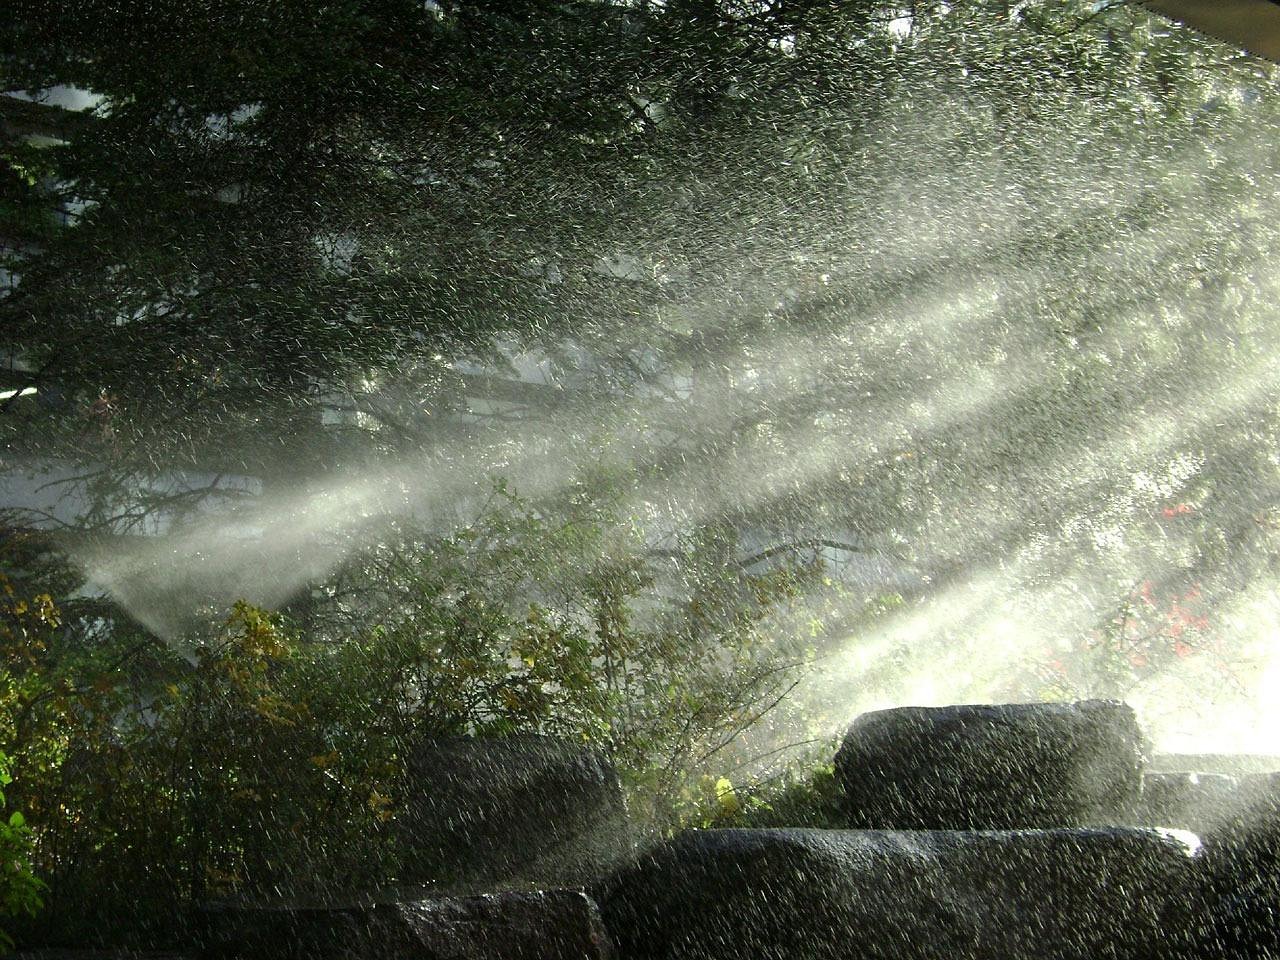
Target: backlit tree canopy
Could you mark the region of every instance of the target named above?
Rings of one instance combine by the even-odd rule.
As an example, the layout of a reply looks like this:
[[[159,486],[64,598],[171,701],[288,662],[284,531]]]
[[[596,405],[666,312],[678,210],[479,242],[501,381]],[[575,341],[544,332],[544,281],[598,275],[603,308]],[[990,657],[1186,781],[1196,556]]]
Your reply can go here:
[[[0,305],[0,319],[41,400],[7,403],[2,423],[13,462],[75,462],[93,475],[104,515],[176,471],[257,477],[272,489],[341,492],[337,513],[383,509],[383,478],[420,512],[438,514],[500,473],[536,494],[560,495],[600,476],[623,477],[631,510],[658,530],[724,523],[764,540],[838,535],[891,549],[929,587],[971,582],[977,571],[1016,571],[1017,583],[1106,594],[1149,575],[1241,586],[1266,562],[1275,477],[1273,278],[1276,115],[1272,75],[1255,61],[1124,5],[1058,2],[885,5],[774,0],[345,3],[149,3],[26,4],[0,28],[4,87],[19,92],[74,85],[102,98],[64,144],[40,148],[41,176],[15,180],[15,212],[43,192],[67,203],[72,222],[19,252],[17,288]],[[541,362],[546,389],[500,383],[493,375],[520,349]],[[29,142],[10,136],[9,166],[36,169]]]

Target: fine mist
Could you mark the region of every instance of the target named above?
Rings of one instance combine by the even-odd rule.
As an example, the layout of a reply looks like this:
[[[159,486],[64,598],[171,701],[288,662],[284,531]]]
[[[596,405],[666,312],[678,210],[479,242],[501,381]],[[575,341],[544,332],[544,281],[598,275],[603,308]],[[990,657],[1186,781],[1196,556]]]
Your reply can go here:
[[[774,725],[753,735],[752,752],[835,733],[859,711],[896,705],[1115,695],[1131,702],[1161,752],[1268,751],[1277,728],[1276,494],[1275,413],[1280,376],[1274,243],[1277,127],[1271,78],[1208,80],[1178,125],[1157,123],[1158,103],[1081,94],[1026,69],[1042,87],[1042,114],[1005,121],[955,83],[909,73],[842,148],[815,142],[805,162],[823,170],[824,193],[732,169],[717,184],[656,184],[608,252],[538,272],[551,291],[576,282],[605,319],[598,337],[512,340],[513,365],[554,390],[556,403],[515,412],[471,397],[462,433],[178,519],[163,534],[82,550],[86,575],[150,629],[179,643],[202,609],[221,609],[241,598],[272,608],[311,588],[361,551],[387,518],[408,517],[443,538],[469,524],[499,478],[534,504],[559,498],[603,474],[622,481],[625,513],[655,551],[682,529],[725,522],[751,543],[838,541],[895,569],[875,582],[833,574],[779,630],[815,630],[813,666]],[[379,370],[355,402],[370,412],[402,386],[394,366]],[[722,144],[729,160],[756,157],[760,142]]]

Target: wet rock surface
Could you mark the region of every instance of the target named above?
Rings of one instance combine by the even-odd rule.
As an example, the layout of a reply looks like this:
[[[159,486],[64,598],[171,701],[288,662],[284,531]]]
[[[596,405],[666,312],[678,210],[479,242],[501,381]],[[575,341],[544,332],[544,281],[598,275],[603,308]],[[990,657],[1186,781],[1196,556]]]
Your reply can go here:
[[[1142,737],[1124,705],[1097,701],[1072,704],[1000,705],[901,709],[866,715],[853,724],[837,759],[837,777],[857,818],[911,824],[911,829],[768,828],[688,831],[636,859],[631,850],[617,773],[592,750],[544,737],[433,741],[413,757],[420,794],[405,819],[420,873],[433,884],[406,884],[337,904],[222,904],[199,911],[192,955],[202,960],[508,960],[742,960],[1270,960],[1280,953],[1280,774],[1142,770]],[[184,957],[57,950],[29,960],[188,960]],[[976,829],[973,824],[1108,818],[1125,825]],[[573,889],[551,888],[547,876],[574,877]],[[971,824],[966,829],[916,829],[939,821]]]
[[[398,956],[418,960],[609,960],[614,954],[594,902],[579,890],[527,891],[460,897],[441,897],[412,901],[354,905],[312,906],[277,905],[217,907],[204,911],[201,960],[382,960]]]
[[[1246,802],[1241,790],[1240,778],[1224,774],[1187,772],[1157,772],[1144,774],[1141,797],[1133,822],[1144,825],[1161,826],[1187,830],[1203,835],[1217,830],[1240,815],[1242,805]]]
[[[463,737],[431,740],[421,744],[410,759],[410,776],[415,788],[398,820],[405,857],[404,881],[408,883],[443,883],[461,889],[484,885],[576,886],[605,872],[630,852],[629,829],[617,770],[599,750],[550,737],[527,735],[480,741]]]
[[[1141,801],[1131,822],[1141,825],[1170,827],[1193,831],[1203,843],[1198,862],[1199,883],[1191,898],[1197,917],[1194,948],[1190,955],[1200,960],[1212,958],[1268,958],[1280,956],[1280,814],[1280,774],[1270,773],[1178,770],[1145,773]],[[1237,757],[1198,757],[1220,768],[1235,764]]]
[[[1145,742],[1131,707],[1114,701],[1083,701],[1075,703],[1051,703],[898,708],[863,714],[850,726],[835,760],[835,774],[844,794],[849,827],[882,829],[1006,829],[1064,827],[1128,822],[1140,798]]]
[[[991,832],[818,830],[814,829],[688,831],[613,877],[595,890],[605,922],[623,957],[644,960],[759,958],[869,960],[1086,960],[1183,956],[1195,919],[1187,909],[1189,889],[1195,884],[1194,845],[1177,836],[1131,828]]]
[[[1231,804],[1204,833],[1202,901],[1204,914],[1200,954],[1207,957],[1271,958],[1280,956],[1280,773],[1241,776]]]

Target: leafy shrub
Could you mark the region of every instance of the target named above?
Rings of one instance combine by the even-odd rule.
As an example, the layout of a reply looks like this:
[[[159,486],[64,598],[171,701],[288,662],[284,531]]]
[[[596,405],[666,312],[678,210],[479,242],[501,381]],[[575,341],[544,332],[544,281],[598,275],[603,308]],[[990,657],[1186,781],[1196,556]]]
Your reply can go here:
[[[20,811],[14,810],[7,817],[0,816],[0,921],[22,916],[34,916],[42,905],[41,894],[45,886],[34,874],[31,864],[33,841],[32,833]],[[0,751],[0,815],[5,809],[5,795],[3,788],[12,783],[7,756]],[[14,947],[13,938],[0,927],[0,954]]]
[[[714,804],[708,804],[705,825],[721,827],[807,827],[838,829],[848,827],[848,820],[841,812],[839,791],[831,760],[837,746],[833,742],[802,760],[797,760],[771,776],[733,788],[734,803],[725,804],[725,792],[721,789]]]
[[[238,602],[220,628],[167,645],[120,617],[95,619],[95,631],[69,622],[47,597],[9,603],[5,681],[0,693],[0,746],[13,755],[32,829],[34,867],[50,887],[47,905],[29,942],[171,944],[180,941],[192,902],[231,896],[319,897],[394,884],[400,873],[393,821],[408,790],[405,757],[419,738],[451,734],[494,736],[533,731],[596,744],[612,755],[624,776],[636,817],[662,831],[689,817],[697,804],[687,785],[721,775],[728,747],[785,696],[805,655],[803,644],[780,642],[780,615],[815,571],[797,566],[751,577],[724,560],[733,552],[722,531],[705,531],[662,561],[677,564],[682,592],[657,593],[663,571],[630,525],[593,499],[537,508],[499,488],[489,511],[469,527],[442,539],[402,526],[388,531],[319,593],[297,621]]]

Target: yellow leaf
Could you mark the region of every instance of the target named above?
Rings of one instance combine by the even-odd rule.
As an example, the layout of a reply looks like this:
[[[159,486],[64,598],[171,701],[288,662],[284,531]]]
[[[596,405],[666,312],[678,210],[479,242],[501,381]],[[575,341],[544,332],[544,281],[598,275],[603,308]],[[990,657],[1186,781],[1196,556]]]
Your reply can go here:
[[[319,754],[309,758],[312,764],[322,770],[327,769],[335,764],[339,758],[339,753],[335,750],[324,754]]]
[[[732,815],[738,812],[740,808],[740,802],[736,795],[734,786],[728,778],[720,777],[715,784],[716,798],[720,813],[724,815]]]

